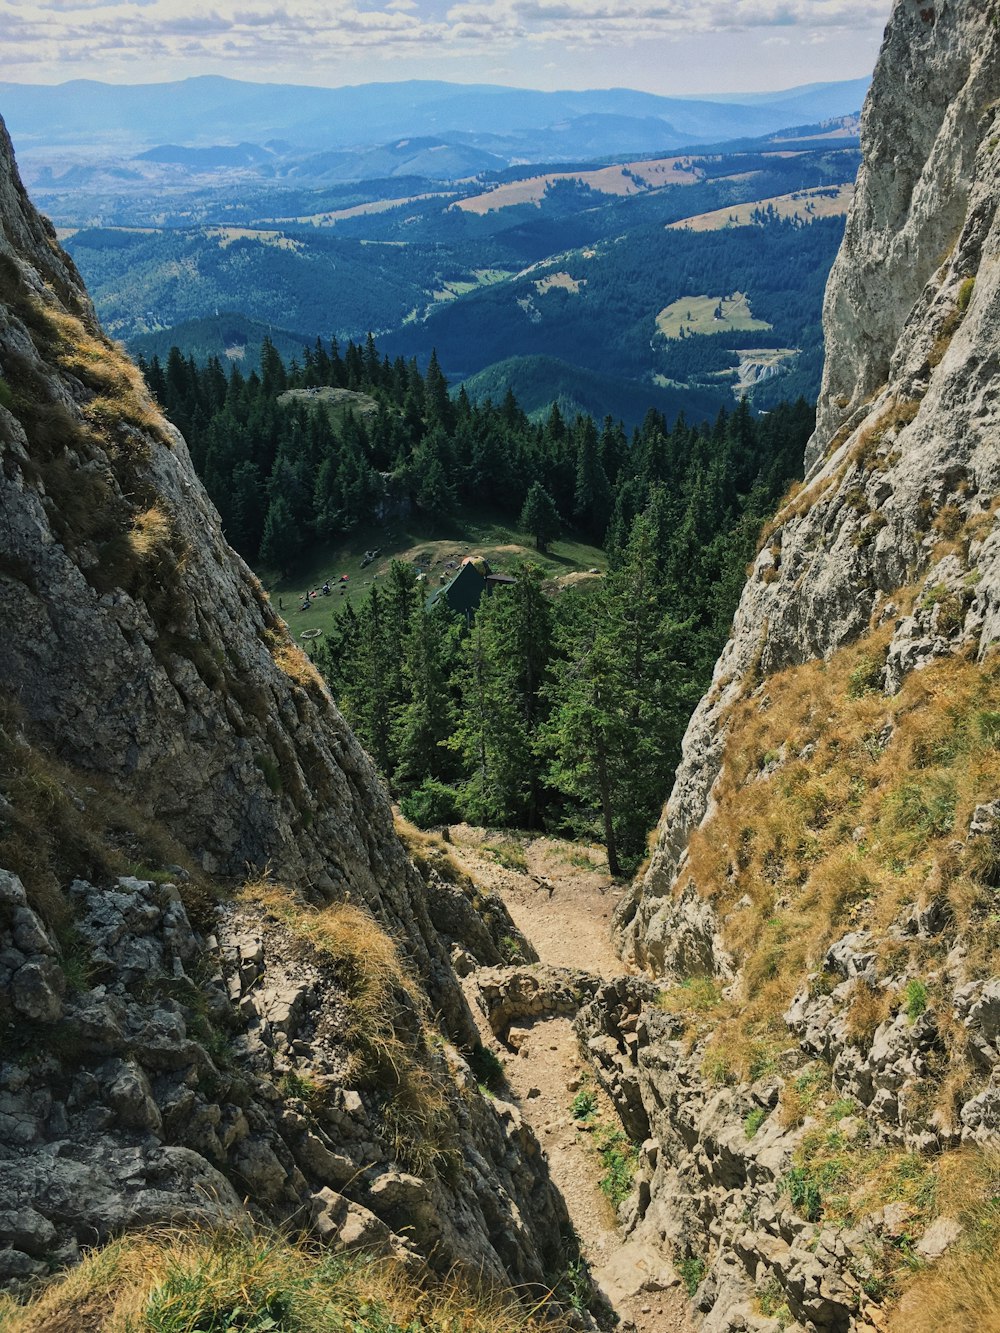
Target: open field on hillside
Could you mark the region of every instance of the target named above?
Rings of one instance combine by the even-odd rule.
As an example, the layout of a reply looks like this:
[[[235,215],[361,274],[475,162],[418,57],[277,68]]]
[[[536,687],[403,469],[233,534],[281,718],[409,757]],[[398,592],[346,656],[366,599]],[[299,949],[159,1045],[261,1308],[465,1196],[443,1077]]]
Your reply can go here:
[[[441,288],[433,292],[434,302],[449,301],[482,287],[491,286],[505,281],[514,275],[511,270],[491,268],[472,270],[469,280],[444,281]]]
[[[505,571],[521,560],[532,560],[551,580],[573,582],[592,568],[603,572],[608,564],[605,553],[598,548],[574,539],[555,540],[546,556],[535,551],[529,537],[485,510],[460,514],[451,525],[435,524],[418,515],[405,518],[393,518],[358,530],[347,543],[333,547],[316,547],[308,562],[291,577],[266,581],[273,603],[287,622],[297,642],[303,630],[328,628],[332,617],[340,614],[347,604],[357,607],[372,586],[385,578],[393,559],[411,563],[426,573],[428,593],[449,581],[466,555],[483,555],[494,569]],[[316,596],[308,611],[301,610],[305,590],[319,590],[327,580],[332,588],[331,596]],[[367,550],[380,549],[380,555],[371,563],[363,564]],[[347,575],[347,583],[340,583],[341,575]]]
[[[771,210],[771,215],[783,218],[795,218],[803,222],[813,221],[817,218],[846,215],[854,195],[853,183],[832,187],[818,187],[731,206],[686,218],[668,225],[668,230],[710,231],[753,225],[758,220],[754,215]]]
[[[299,402],[309,410],[322,404],[333,427],[338,430],[342,427],[348,414],[352,414],[361,421],[369,420],[377,415],[379,406],[376,399],[367,394],[331,386],[287,390],[279,396],[278,402],[284,406]]]
[[[219,227],[205,227],[204,234],[208,237],[218,240],[221,248],[225,249],[238,240],[251,240],[280,249],[296,252],[302,250],[302,243],[279,232],[266,229],[241,227]]]
[[[581,286],[586,284],[586,279],[574,279],[568,272],[557,272],[535,281],[535,287],[538,294],[542,294],[553,289],[562,289],[574,294],[579,294]]]
[[[686,334],[707,335],[733,331],[769,330],[773,325],[753,317],[748,298],[744,293],[736,292],[729,296],[698,296],[686,297],[672,303],[659,312],[656,318],[656,329],[667,338],[676,339]]]
[[[539,206],[547,191],[554,184],[564,181],[577,182],[597,192],[610,195],[625,196],[670,185],[696,185],[704,176],[690,157],[672,157],[661,159],[633,162],[590,170],[567,172],[554,172],[502,184],[489,191],[455,202],[454,208],[480,215],[505,208],[527,203]]]
[[[377,214],[410,204],[436,198],[446,199],[454,196],[454,191],[446,192],[428,192],[396,198],[375,200],[340,209],[325,211],[297,217],[282,217],[267,219],[277,224],[292,224],[322,226],[331,226],[340,221],[358,217]]]

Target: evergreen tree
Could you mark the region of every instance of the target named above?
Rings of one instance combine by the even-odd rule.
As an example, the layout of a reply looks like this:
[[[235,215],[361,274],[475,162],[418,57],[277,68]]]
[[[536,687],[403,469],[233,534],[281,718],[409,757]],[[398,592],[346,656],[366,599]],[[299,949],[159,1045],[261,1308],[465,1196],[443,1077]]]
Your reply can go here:
[[[403,672],[406,688],[406,702],[399,708],[394,725],[394,740],[397,759],[395,783],[404,788],[417,786],[427,777],[442,780],[452,777],[456,770],[456,755],[448,745],[455,728],[455,709],[451,693],[450,679],[457,651],[458,627],[443,598],[431,610],[420,604],[413,609],[404,645]]]
[[[534,482],[529,490],[519,518],[519,524],[533,539],[537,550],[541,553],[546,552],[548,546],[560,531],[561,523],[558,511],[552,498],[539,482]]]
[[[465,663],[460,676],[461,712],[455,740],[466,762],[469,775],[463,792],[468,817],[479,823],[508,825],[521,822],[530,807],[532,754],[529,730],[518,707],[501,606],[502,594],[482,600],[465,642]]]

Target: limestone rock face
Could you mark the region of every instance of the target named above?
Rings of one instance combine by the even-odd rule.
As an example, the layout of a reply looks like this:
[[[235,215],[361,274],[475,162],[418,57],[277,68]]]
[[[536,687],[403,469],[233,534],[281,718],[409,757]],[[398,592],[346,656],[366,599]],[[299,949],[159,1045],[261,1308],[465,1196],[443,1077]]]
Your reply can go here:
[[[103,336],[77,272],[25,195],[0,121],[0,752],[3,756],[0,841],[31,866],[31,848],[11,834],[30,793],[76,812],[41,889],[0,868],[0,1283],[18,1283],[76,1258],[80,1249],[134,1226],[293,1221],[335,1248],[374,1247],[446,1268],[460,1264],[499,1284],[552,1286],[563,1268],[568,1221],[536,1140],[515,1110],[483,1098],[460,1052],[477,1034],[449,957],[496,964],[499,939],[518,934],[501,902],[411,860],[395,832],[388,795],[310,662],[293,644],[255,576],[229,548],[182,439],[157,410],[133,365]],[[383,949],[403,953],[407,980],[375,1030],[405,1055],[365,1066],[348,1020],[364,986],[344,963],[285,930],[278,917],[234,901],[215,906],[251,867],[307,923],[309,906],[342,905]],[[107,798],[132,821],[118,831],[108,864],[139,861],[129,830],[146,826],[186,852],[205,874],[191,887],[186,869],[156,863],[153,877],[91,873],[87,837],[91,808]]]
[[[0,557],[0,681],[30,725],[30,732],[70,765],[107,777],[182,843],[210,873],[245,874],[247,865],[264,866],[325,898],[363,902],[404,939],[439,1007],[461,1024],[461,1002],[446,954],[427,913],[423,886],[394,834],[388,796],[315,671],[291,641],[254,575],[225,543],[218,518],[192,467],[185,443],[149,399],[133,368],[105,341],[77,272],[22,191],[6,132],[0,128]]]
[[[858,181],[859,202],[850,215],[845,240],[827,289],[824,318],[827,354],[817,431],[806,458],[809,464],[818,461],[836,431],[857,408],[888,381],[913,311],[928,284],[947,259],[970,214],[972,192],[981,179],[977,158],[985,126],[981,120],[996,97],[998,72],[995,28],[988,7],[948,0],[932,5],[896,4],[862,120],[861,135],[864,158]]]
[[[997,978],[992,944],[977,948],[997,877],[998,820],[988,781],[974,787],[972,809],[951,810],[910,894],[879,896],[905,861],[855,902],[820,908],[808,850],[827,827],[821,801],[801,822],[787,816],[839,769],[836,750],[898,765],[890,782],[858,771],[858,791],[883,791],[886,804],[933,761],[921,733],[910,751],[893,737],[947,725],[949,744],[974,713],[948,693],[960,678],[976,698],[992,689],[1000,624],[1000,111],[1000,32],[987,5],[896,0],[863,119],[864,166],[825,302],[826,365],[817,428],[807,452],[806,475],[766,531],[710,688],[692,718],[648,870],[621,901],[614,923],[622,954],[666,983],[660,1006],[634,995],[598,993],[578,1020],[620,1110],[649,1129],[626,1221],[636,1240],[659,1246],[699,1282],[693,1301],[712,1333],[792,1327],[841,1333],[886,1326],[871,1257],[918,1224],[901,1192],[831,1228],[822,1199],[798,1188],[825,1136],[907,1152],[926,1167],[960,1145],[995,1144],[1000,1127]],[[840,892],[872,851],[874,837],[842,802],[822,862]],[[734,1019],[747,1059],[735,1066],[690,997],[701,993]],[[799,911],[816,933],[797,953],[778,944],[768,967],[766,929],[783,930]],[[917,1241],[919,1254],[938,1257],[957,1237],[955,1220],[942,1217]],[[758,1059],[749,1019],[768,1013],[765,1059]],[[769,984],[787,990],[782,1013],[767,1011],[759,997]],[[977,909],[961,915],[954,886],[963,872]],[[950,1095],[942,1071],[968,1067],[969,1081]],[[808,1097],[812,1079],[827,1089],[810,1110],[795,1097]],[[783,862],[783,836],[807,849]]]
[[[896,590],[922,581],[955,596],[947,619],[936,609],[945,597],[922,595],[913,615],[902,619],[890,648],[886,684],[897,688],[904,673],[960,646],[973,644],[981,656],[1000,635],[1000,541],[990,508],[1000,488],[1000,387],[998,381],[1000,290],[1000,108],[1000,44],[991,14],[982,7],[946,2],[926,8],[899,0],[893,12],[862,123],[865,159],[842,248],[828,285],[824,318],[827,359],[817,430],[809,446],[807,482],[779,514],[776,527],[756,559],[709,691],[692,717],[649,871],[620,907],[616,923],[623,952],[656,971],[675,971],[674,939],[710,939],[714,928],[702,904],[673,898],[689,835],[712,811],[712,790],[724,757],[727,715],[734,703],[770,673],[830,654],[869,628],[874,613],[892,618]],[[975,519],[976,534],[961,558],[941,557],[945,542]]]

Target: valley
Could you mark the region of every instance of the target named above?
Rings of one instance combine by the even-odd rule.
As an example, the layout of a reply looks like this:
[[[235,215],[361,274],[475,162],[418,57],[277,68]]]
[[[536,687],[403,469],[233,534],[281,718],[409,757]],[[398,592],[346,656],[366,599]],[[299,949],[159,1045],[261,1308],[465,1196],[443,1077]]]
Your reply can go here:
[[[990,7],[893,0],[870,91],[834,83],[717,100],[420,81],[329,89],[202,78],[157,84],[2,85],[35,190],[61,230],[37,211],[0,120],[0,1329],[28,1333],[1000,1333],[1000,39]],[[751,24],[748,9],[625,13],[464,6],[440,16],[411,0],[362,14],[365,38],[448,32],[526,61],[566,32],[609,49],[739,50],[742,63],[837,62],[846,26],[784,5]],[[154,0],[121,17],[74,7],[64,40],[248,43],[276,55],[293,13],[171,16]],[[318,61],[349,27],[340,13],[312,17]],[[20,15],[7,41],[37,58],[41,38]]]
[[[416,174],[323,185],[281,177],[221,185],[178,161],[169,166],[177,177],[162,191],[147,178],[107,191],[70,173],[36,180],[34,187],[89,284],[106,327],[138,354],[167,356],[170,346],[250,368],[265,334],[290,358],[317,337],[361,340],[371,331],[390,355],[416,356],[423,365],[434,348],[448,378],[480,402],[485,391],[500,399],[509,387],[538,413],[557,402],[568,416],[580,410],[638,425],[648,407],[698,420],[712,416],[742,388],[764,410],[782,400],[817,393],[821,355],[820,310],[823,284],[838,243],[858,161],[856,124],[849,120],[830,131],[765,137],[754,144],[546,170],[519,165],[455,176],[433,154]],[[708,361],[662,344],[659,311],[717,288],[724,281],[745,294],[760,322],[711,325],[719,344]],[[739,374],[742,334],[774,326],[778,345],[799,354],[773,363],[767,378]]]

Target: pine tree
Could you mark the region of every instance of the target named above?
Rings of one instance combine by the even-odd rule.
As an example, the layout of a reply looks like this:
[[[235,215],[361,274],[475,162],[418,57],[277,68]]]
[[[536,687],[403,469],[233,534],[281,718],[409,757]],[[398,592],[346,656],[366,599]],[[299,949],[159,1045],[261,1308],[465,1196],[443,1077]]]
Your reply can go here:
[[[507,825],[521,823],[530,805],[532,754],[529,730],[519,709],[501,611],[501,594],[482,601],[464,644],[465,664],[460,676],[461,712],[455,740],[465,759],[469,776],[464,789],[464,803],[469,818],[479,823]]]
[[[395,783],[402,788],[415,786],[428,777],[443,780],[455,775],[456,757],[448,743],[455,729],[455,711],[449,679],[457,649],[458,630],[443,598],[430,609],[419,603],[413,610],[404,644],[403,669],[407,699],[399,708],[394,723],[394,741],[397,758]]]
[[[541,553],[545,553],[549,544],[560,531],[561,521],[555,503],[550,495],[539,482],[534,482],[530,488],[520,515],[519,524],[533,539],[537,550]]]
[[[577,459],[573,514],[590,538],[601,545],[611,515],[612,501],[611,489],[600,457],[600,444],[592,418],[582,418],[577,443]]]

